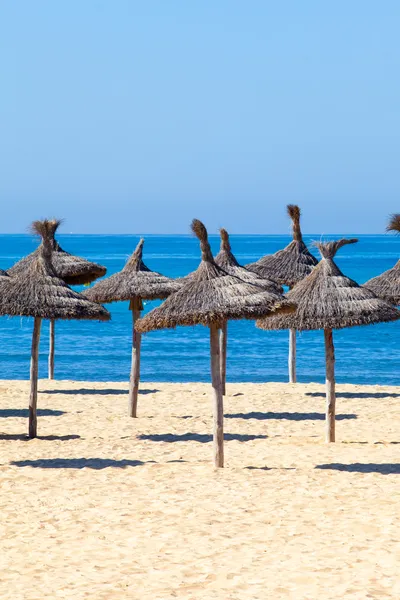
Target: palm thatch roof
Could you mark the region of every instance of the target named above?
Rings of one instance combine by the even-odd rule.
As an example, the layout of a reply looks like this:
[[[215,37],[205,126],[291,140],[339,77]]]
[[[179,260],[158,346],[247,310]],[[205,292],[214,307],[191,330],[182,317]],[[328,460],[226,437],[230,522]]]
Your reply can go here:
[[[81,285],[90,283],[100,277],[104,276],[107,269],[103,266],[80,257],[71,254],[62,249],[58,242],[55,238],[55,234],[62,221],[54,219],[42,221],[42,223],[46,223],[46,229],[51,237],[52,255],[51,257],[53,269],[57,277],[64,281],[69,285]],[[7,271],[12,276],[17,275],[23,272],[37,256],[40,251],[40,246],[35,251],[19,261]]]
[[[202,259],[198,268],[180,290],[169,297],[161,306],[154,309],[143,318],[138,321],[136,325],[137,331],[144,332],[156,329],[173,328],[180,325],[221,325],[230,319],[252,319],[278,311],[294,311],[294,306],[281,295],[267,291],[255,284],[245,282],[238,277],[230,275],[215,263],[208,240],[207,231],[203,224],[195,219],[192,223],[192,230],[200,241]]]
[[[0,277],[7,277],[8,275],[8,273],[2,269],[0,269]]]
[[[48,221],[35,221],[32,226],[32,231],[42,237],[42,242],[38,250],[22,272],[9,277],[2,277],[0,284],[0,314],[14,316],[24,316],[48,319],[91,319],[105,321],[110,320],[110,315],[106,309],[85,299],[82,295],[70,289],[64,281],[56,276],[52,263],[53,246],[52,241],[53,223]]]
[[[287,295],[287,299],[298,305],[296,312],[290,315],[278,315],[257,321],[257,326],[263,329],[273,330],[280,329],[315,330],[320,329],[334,329],[392,321],[400,318],[400,312],[387,302],[379,298],[371,291],[361,286],[344,275],[333,260],[338,249],[347,244],[356,243],[358,239],[342,239],[326,243],[315,243],[322,255],[322,259],[309,275],[295,286]]]
[[[394,267],[386,271],[380,275],[373,278],[364,284],[364,286],[371,290],[378,296],[395,305],[400,305],[400,260],[398,260]],[[387,231],[394,231],[399,234],[400,230],[400,214],[393,214],[387,227]]]
[[[300,225],[300,208],[295,205],[287,205],[287,212],[292,221],[293,227],[293,239],[291,243],[283,249],[271,255],[267,255],[263,257],[256,262],[245,265],[248,269],[263,277],[272,279],[283,285],[292,286],[296,284],[309,274],[318,261],[309,251],[303,240]]]
[[[283,294],[283,289],[281,285],[270,279],[260,277],[260,276],[239,264],[232,252],[228,233],[224,228],[220,229],[221,243],[220,251],[215,257],[215,263],[230,275],[238,277],[243,281],[247,283],[253,283],[265,289],[278,294]]]
[[[150,270],[143,262],[142,257],[144,240],[141,238],[134,252],[127,262],[124,268],[119,272],[97,283],[91,288],[84,291],[83,295],[88,299],[95,302],[104,303],[119,301],[131,300],[135,298],[147,300],[164,299],[172,293],[176,291],[181,287],[180,283],[161,274]]]

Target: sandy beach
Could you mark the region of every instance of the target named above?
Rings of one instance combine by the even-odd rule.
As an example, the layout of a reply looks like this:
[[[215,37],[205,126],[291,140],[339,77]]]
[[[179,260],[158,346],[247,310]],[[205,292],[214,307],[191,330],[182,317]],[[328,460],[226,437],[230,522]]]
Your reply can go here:
[[[32,600],[62,598],[108,600],[131,598],[144,600],[185,599],[296,599],[398,599],[400,595],[399,493],[400,485],[398,407],[400,388],[371,386],[338,385],[337,444],[324,444],[324,386],[315,384],[229,384],[225,404],[226,468],[217,471],[212,467],[210,386],[206,384],[143,384],[139,401],[139,419],[127,418],[127,384],[40,380],[38,439],[25,440],[29,382],[1,381],[0,459],[1,561],[0,594],[1,599]]]

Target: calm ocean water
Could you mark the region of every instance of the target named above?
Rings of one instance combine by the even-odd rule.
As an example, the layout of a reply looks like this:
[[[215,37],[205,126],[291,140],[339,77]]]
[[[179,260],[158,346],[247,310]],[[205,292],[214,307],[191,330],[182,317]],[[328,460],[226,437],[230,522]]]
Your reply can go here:
[[[107,305],[113,316],[110,323],[78,322],[56,322],[56,378],[104,381],[127,381],[130,367],[131,317],[127,302]],[[346,329],[335,333],[338,382],[348,383],[400,385],[400,353],[398,344],[400,323],[395,323]],[[151,333],[144,336],[142,346],[142,381],[209,381],[209,330],[199,326]],[[229,323],[228,379],[237,382],[287,381],[288,332],[266,332],[257,330],[253,322],[240,321]],[[393,266],[398,259],[400,247],[399,240],[389,235],[360,235],[358,245],[344,247],[337,255],[337,262],[344,273],[361,283]],[[182,276],[195,269],[199,262],[198,241],[191,236],[147,236],[145,238],[144,260],[149,267],[172,277]],[[121,270],[140,237],[135,235],[60,235],[59,239],[64,249],[105,265],[109,274]],[[1,333],[0,378],[13,379],[28,379],[32,323],[32,319],[2,317],[0,321]],[[302,382],[324,382],[324,348],[322,332],[306,332],[298,335],[298,380]],[[282,248],[291,240],[289,236],[239,236],[231,236],[232,248],[239,261],[244,264]],[[37,242],[28,235],[0,235],[0,268],[6,269],[37,246]],[[43,326],[40,351],[40,377],[47,377],[48,325],[46,321]],[[219,245],[219,236],[211,236],[212,249],[217,252]],[[309,244],[320,236],[305,236],[305,241]],[[148,302],[145,307],[146,312],[159,302]],[[329,236],[330,240],[342,236]]]

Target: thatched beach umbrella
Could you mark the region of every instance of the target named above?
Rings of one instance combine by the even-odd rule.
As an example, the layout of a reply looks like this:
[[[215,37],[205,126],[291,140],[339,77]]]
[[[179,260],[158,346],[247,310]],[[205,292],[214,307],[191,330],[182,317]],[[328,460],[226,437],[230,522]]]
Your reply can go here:
[[[272,330],[283,329],[312,330],[324,329],[326,368],[326,441],[335,442],[335,404],[336,400],[335,387],[333,329],[339,329],[348,327],[393,321],[400,318],[400,312],[387,302],[379,298],[371,291],[359,285],[354,281],[345,276],[334,262],[334,258],[338,249],[347,244],[356,243],[357,239],[343,239],[326,243],[315,243],[322,255],[322,260],[308,276],[294,287],[287,295],[287,299],[298,305],[295,313],[290,315],[278,315],[257,321],[257,326],[263,329]]]
[[[34,317],[34,325],[32,343],[30,377],[31,384],[29,406],[29,437],[34,438],[37,434],[37,396],[39,344],[41,323],[42,319],[88,319],[106,321],[110,319],[110,314],[101,306],[90,302],[68,287],[65,282],[56,276],[52,264],[52,224],[47,221],[35,221],[32,226],[34,232],[42,237],[42,243],[36,255],[22,272],[9,277],[1,277],[0,286],[0,315]]]
[[[105,303],[130,300],[129,308],[132,312],[133,325],[132,342],[132,357],[129,392],[129,414],[132,418],[137,416],[137,408],[140,374],[141,334],[135,330],[135,321],[140,318],[140,313],[143,307],[142,300],[164,299],[181,287],[180,283],[161,274],[150,270],[142,261],[144,239],[141,239],[132,255],[122,270],[99,282],[83,292],[84,297],[94,302]]]
[[[317,264],[318,261],[309,251],[303,240],[300,225],[300,219],[301,213],[300,208],[296,205],[287,205],[287,212],[292,221],[293,231],[293,239],[291,243],[283,249],[271,255],[267,255],[258,260],[257,262],[246,265],[249,270],[253,271],[263,277],[268,277],[281,284],[291,288],[308,275]],[[292,383],[296,382],[296,331],[291,329],[289,333],[289,357],[288,361],[289,371],[289,381]]]
[[[386,271],[380,275],[371,279],[363,285],[380,297],[395,305],[400,305],[400,260],[398,260],[394,267]],[[400,214],[393,214],[387,227],[387,231],[394,231],[398,233],[400,232]]]
[[[214,462],[216,467],[223,467],[224,462],[223,449],[223,400],[220,373],[220,355],[218,331],[228,319],[254,319],[260,316],[265,316],[276,311],[294,311],[294,306],[284,298],[265,290],[253,283],[247,283],[235,276],[229,275],[215,263],[210,247],[206,229],[200,221],[194,220],[191,228],[200,241],[202,256],[202,260],[198,268],[180,290],[169,297],[161,306],[154,309],[136,323],[136,329],[140,332],[183,326],[204,325],[210,328],[210,348],[213,397],[214,429],[213,433],[214,453]]]
[[[49,232],[52,251],[51,261],[54,273],[68,285],[82,285],[90,283],[96,279],[105,275],[107,269],[103,266],[85,259],[71,254],[62,249],[55,237],[56,232],[61,223],[61,220],[54,219],[44,221]],[[7,271],[11,276],[20,275],[26,270],[37,257],[41,250],[41,245],[35,251],[19,261]],[[54,319],[50,320],[48,371],[48,379],[54,379],[55,326]]]
[[[247,283],[252,283],[257,285],[268,291],[277,295],[277,301],[279,296],[283,294],[283,287],[274,281],[267,279],[261,277],[255,273],[240,265],[232,252],[228,233],[224,228],[220,229],[221,242],[220,251],[215,257],[215,263],[223,269],[228,274],[238,277],[243,281]],[[223,396],[226,392],[226,367],[227,345],[227,321],[221,326],[220,333],[220,349],[221,371],[221,385]]]

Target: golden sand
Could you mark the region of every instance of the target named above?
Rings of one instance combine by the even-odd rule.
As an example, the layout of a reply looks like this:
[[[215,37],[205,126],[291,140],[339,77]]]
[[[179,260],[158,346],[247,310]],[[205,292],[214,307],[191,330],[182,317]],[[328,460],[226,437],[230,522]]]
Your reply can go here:
[[[25,440],[28,382],[1,381],[0,423],[1,545],[0,599],[20,600],[68,598],[98,600],[131,599],[149,600],[180,599],[300,600],[377,599],[400,599],[399,430],[398,410],[400,387],[338,385],[337,444],[324,444],[324,387],[320,385],[254,384],[230,384],[225,402],[226,468],[217,471],[212,468],[210,387],[205,384],[144,384],[139,400],[139,419],[127,418],[127,388],[126,384],[39,381],[39,440]]]

